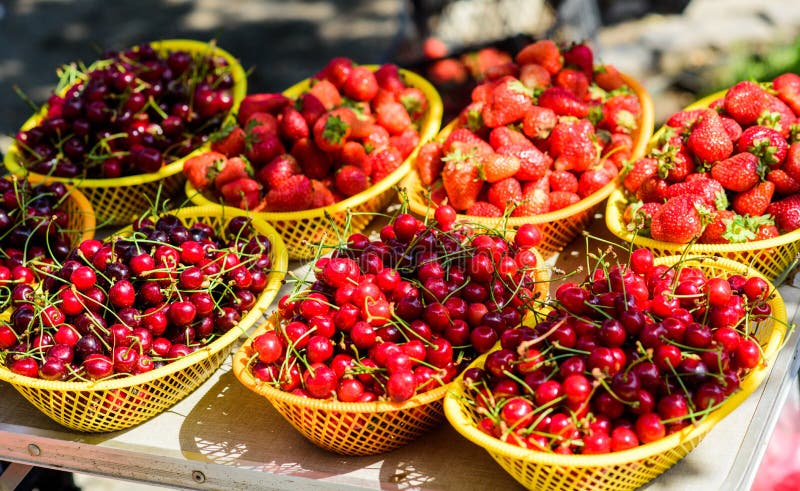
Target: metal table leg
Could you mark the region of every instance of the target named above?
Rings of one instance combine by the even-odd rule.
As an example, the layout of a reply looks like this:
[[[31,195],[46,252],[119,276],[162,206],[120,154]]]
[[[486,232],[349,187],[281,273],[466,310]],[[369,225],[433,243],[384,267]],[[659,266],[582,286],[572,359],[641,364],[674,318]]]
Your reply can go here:
[[[34,466],[17,463],[11,463],[0,475],[0,491],[14,491],[15,489],[27,475]]]

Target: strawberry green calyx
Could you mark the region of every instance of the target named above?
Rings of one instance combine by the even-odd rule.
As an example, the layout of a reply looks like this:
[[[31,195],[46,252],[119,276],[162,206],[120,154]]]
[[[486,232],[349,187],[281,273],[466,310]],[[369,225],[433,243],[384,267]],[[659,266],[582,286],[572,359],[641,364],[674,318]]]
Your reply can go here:
[[[714,202],[716,209],[721,210],[725,210],[729,208],[729,201],[727,195],[724,190],[719,190],[715,195]]]
[[[774,221],[770,215],[762,215],[753,217],[746,215],[736,215],[733,219],[725,221],[726,225],[726,231],[721,235],[731,243],[741,243],[753,240],[757,238],[757,233],[760,227],[766,225],[774,225]]]
[[[345,135],[350,126],[338,115],[333,115],[327,118],[322,136],[328,141],[334,144],[342,144]]]
[[[790,127],[790,136],[788,140],[789,144],[794,143],[800,141],[800,124],[792,124]]]
[[[593,126],[597,126],[604,116],[603,109],[601,105],[595,105],[590,108],[587,117]]]
[[[481,111],[477,109],[472,109],[467,112],[466,123],[466,128],[471,131],[475,132],[482,128],[484,125]]]
[[[759,158],[759,174],[763,179],[769,168],[779,163],[779,160],[776,156],[776,152],[780,151],[777,147],[773,146],[768,138],[763,138],[753,142],[753,145],[748,148],[749,152],[755,155]]]
[[[219,130],[215,132],[210,135],[210,142],[218,142],[223,140],[229,136],[234,130],[238,126],[235,121],[229,121],[224,124]]]
[[[514,81],[509,82],[507,86],[509,90],[520,93],[532,98],[534,97],[534,93],[532,89],[524,85],[521,81],[517,80],[512,80]]]

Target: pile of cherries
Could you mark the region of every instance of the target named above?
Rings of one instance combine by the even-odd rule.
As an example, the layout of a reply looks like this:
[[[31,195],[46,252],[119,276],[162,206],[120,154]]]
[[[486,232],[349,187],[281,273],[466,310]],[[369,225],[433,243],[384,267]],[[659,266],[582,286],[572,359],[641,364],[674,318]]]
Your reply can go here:
[[[187,155],[207,140],[210,134],[218,130],[233,106],[231,69],[226,59],[210,52],[196,53],[180,50],[161,53],[147,43],[119,53],[110,53],[89,67],[85,73],[76,74],[74,66],[64,74],[78,79],[63,95],[54,94],[49,98],[45,117],[33,128],[16,133],[16,142],[21,154],[23,167],[36,173],[65,177],[114,178],[122,176],[156,172],[165,164]]]
[[[760,277],[726,276],[710,277],[697,267],[653,265],[653,256],[646,248],[634,251],[629,265],[597,269],[584,284],[566,283],[555,293],[555,307],[545,320],[535,326],[506,331],[501,338],[501,347],[487,356],[481,368],[469,368],[463,375],[468,402],[475,414],[478,429],[503,441],[526,448],[563,454],[600,454],[625,450],[658,440],[696,422],[721,405],[739,386],[743,377],[762,362],[762,352],[754,332],[771,317],[771,285]]]
[[[15,284],[11,292],[13,310],[9,321],[0,323],[0,362],[16,374],[49,380],[93,380],[144,373],[187,355],[212,342],[222,334],[236,327],[241,318],[256,304],[258,294],[266,288],[272,265],[270,239],[254,230],[248,218],[234,217],[221,231],[202,221],[187,226],[175,215],[167,214],[156,219],[144,218],[137,222],[131,236],[113,237],[105,242],[85,240],[54,268],[36,290],[28,283]]]
[[[346,245],[314,263],[316,279],[309,285],[299,284],[295,292],[281,298],[270,330],[254,338],[249,347],[253,356],[250,368],[257,379],[299,396],[348,402],[404,401],[452,380],[477,354],[489,351],[505,332],[520,327],[524,310],[533,306],[541,292],[537,285],[537,256],[533,248],[542,238],[534,225],[522,226],[511,243],[498,232],[455,224],[456,212],[451,206],[440,206],[435,212],[435,221],[429,224],[403,212],[380,231],[380,240],[370,240],[362,234],[351,234]]]

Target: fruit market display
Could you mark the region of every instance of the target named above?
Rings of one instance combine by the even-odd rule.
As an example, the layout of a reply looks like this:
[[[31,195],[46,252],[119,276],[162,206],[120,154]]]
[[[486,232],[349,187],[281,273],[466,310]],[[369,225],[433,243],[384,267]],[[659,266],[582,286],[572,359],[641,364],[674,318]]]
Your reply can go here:
[[[771,239],[800,228],[800,145],[796,141],[800,103],[800,76],[787,72],[764,84],[747,81],[740,82],[709,102],[677,112],[668,119],[664,128],[653,142],[647,155],[633,163],[622,181],[630,202],[622,216],[628,228],[640,235],[668,243],[729,244]]]
[[[221,56],[215,56],[210,48],[196,52],[179,49],[164,52],[150,44],[141,44],[125,51],[109,53],[83,70],[74,65],[63,68],[59,87],[49,99],[40,119],[16,135],[18,165],[34,173],[67,178],[111,178],[156,172],[163,166],[188,154],[206,142],[210,134],[217,130],[234,106],[233,87],[234,81],[228,60]]]
[[[527,312],[546,297],[546,270],[534,248],[540,239],[536,226],[522,227],[510,244],[502,234],[485,230],[469,230],[454,222],[456,215],[451,206],[437,208],[434,223],[425,223],[404,212],[381,230],[380,239],[371,241],[362,234],[351,235],[346,245],[315,263],[315,280],[308,287],[281,298],[273,327],[246,346],[251,364],[248,369],[258,380],[302,397],[351,402],[391,401],[399,403],[449,382],[475,354],[489,351],[503,332],[517,328]]]
[[[513,63],[505,64],[487,74],[487,80],[472,90],[472,101],[460,114],[441,140],[427,143],[421,148],[415,163],[421,185],[430,189],[433,203],[447,202],[459,212],[470,216],[499,217],[506,213],[514,217],[542,215],[573,205],[612,182],[617,176],[624,161],[630,157],[643,109],[639,98],[612,65],[595,66],[592,52],[588,45],[578,44],[562,49],[552,41],[544,40],[530,44],[517,53]]]
[[[273,264],[271,257],[272,244],[269,238],[253,230],[248,217],[231,218],[225,230],[217,230],[202,220],[187,227],[174,213],[156,218],[144,218],[137,222],[132,235],[104,241],[86,240],[64,258],[53,263],[48,275],[37,290],[27,283],[19,283],[11,289],[12,308],[9,319],[0,325],[0,358],[11,372],[33,378],[58,381],[98,381],[145,373],[182,358],[211,343],[221,335],[237,327],[240,320],[256,305],[257,299],[267,286]]]
[[[428,108],[428,99],[423,91],[406,83],[395,65],[386,64],[376,68],[355,65],[350,59],[339,57],[331,60],[326,67],[312,78],[308,90],[294,98],[279,94],[252,94],[243,100],[236,123],[226,126],[214,136],[210,152],[187,160],[183,171],[194,188],[222,203],[244,209],[271,212],[289,212],[325,207],[365,191],[397,170],[420,142],[420,126]]]

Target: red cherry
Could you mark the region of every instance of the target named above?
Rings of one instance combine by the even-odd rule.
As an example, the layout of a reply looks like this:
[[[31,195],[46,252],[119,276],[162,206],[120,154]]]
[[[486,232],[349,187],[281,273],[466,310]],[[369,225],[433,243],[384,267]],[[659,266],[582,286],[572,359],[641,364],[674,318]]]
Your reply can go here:
[[[253,341],[252,346],[258,355],[259,360],[265,363],[272,363],[278,361],[283,354],[283,346],[278,335],[275,331],[268,331],[256,337]]]
[[[131,282],[127,280],[119,280],[112,285],[109,289],[108,296],[109,301],[116,307],[119,308],[131,307],[134,305],[136,298],[135,288]]]
[[[640,415],[635,422],[635,429],[638,439],[643,443],[649,443],[663,438],[666,434],[666,430],[658,415],[651,412]]]
[[[637,447],[639,444],[639,440],[637,434],[630,428],[620,426],[613,429],[611,433],[611,451],[616,452],[622,451]]]
[[[303,385],[310,396],[315,398],[322,399],[330,397],[336,389],[337,381],[335,373],[331,368],[323,364],[319,363],[313,365],[303,376]]]
[[[520,248],[525,249],[538,246],[542,240],[542,235],[540,230],[537,225],[528,223],[522,225],[517,229],[514,240],[516,245]]]
[[[103,379],[108,377],[114,372],[114,363],[108,356],[98,353],[91,353],[83,360],[83,366],[86,372],[87,377],[93,380]]]
[[[389,399],[394,402],[402,402],[412,398],[416,391],[416,380],[412,371],[402,371],[391,374],[386,384],[386,389]]]
[[[94,286],[96,282],[96,276],[94,270],[87,266],[79,266],[70,274],[70,282],[80,291],[85,292]]]

